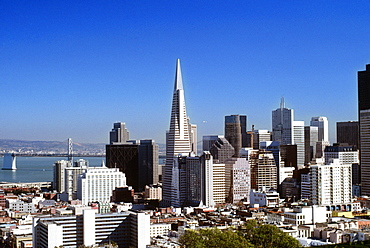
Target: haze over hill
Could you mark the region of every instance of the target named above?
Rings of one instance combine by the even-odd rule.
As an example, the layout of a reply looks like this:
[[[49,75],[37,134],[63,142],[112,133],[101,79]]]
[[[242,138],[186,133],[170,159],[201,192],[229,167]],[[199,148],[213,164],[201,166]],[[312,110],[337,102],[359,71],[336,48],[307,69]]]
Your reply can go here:
[[[67,140],[65,141],[28,141],[22,140],[4,139],[0,139],[0,154],[17,152],[22,153],[68,153],[68,144]],[[73,152],[80,154],[95,154],[100,155],[105,154],[105,143],[81,143],[73,142]],[[158,144],[159,148],[159,154],[165,154],[165,144]]]

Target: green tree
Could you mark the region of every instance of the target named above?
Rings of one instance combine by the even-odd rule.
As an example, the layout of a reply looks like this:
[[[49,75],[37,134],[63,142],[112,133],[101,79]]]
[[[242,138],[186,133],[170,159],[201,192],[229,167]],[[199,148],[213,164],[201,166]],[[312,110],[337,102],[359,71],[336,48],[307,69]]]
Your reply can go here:
[[[230,230],[224,230],[222,231],[218,229],[214,228],[205,228],[197,230],[187,230],[185,234],[180,237],[179,241],[182,247],[187,248],[207,248],[211,247],[226,248],[250,248],[254,246],[247,241],[247,240],[237,233]]]
[[[285,233],[277,227],[272,225],[263,224],[259,224],[256,220],[249,220],[240,229],[241,234],[251,243],[257,248],[273,248],[277,247],[284,248],[296,248],[301,247],[299,241]]]

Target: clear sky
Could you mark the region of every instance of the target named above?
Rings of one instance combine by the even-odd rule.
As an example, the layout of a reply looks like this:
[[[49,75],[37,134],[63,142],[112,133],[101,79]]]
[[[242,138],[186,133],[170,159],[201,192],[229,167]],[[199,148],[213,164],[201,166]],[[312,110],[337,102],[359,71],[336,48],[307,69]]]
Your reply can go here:
[[[5,0],[0,2],[0,139],[47,140],[63,141],[70,137],[76,142],[109,143],[109,132],[116,121],[126,122],[132,139],[152,138],[161,143],[165,143],[165,132],[169,126],[176,58],[180,58],[181,62],[187,109],[191,122],[198,125],[199,136],[210,134],[224,134],[224,115],[243,114],[248,115],[248,131],[253,123],[256,129],[271,129],[271,111],[279,107],[281,97],[285,97],[286,107],[294,109],[296,120],[304,120],[307,126],[312,116],[328,116],[331,141],[335,141],[335,121],[357,120],[357,71],[365,69],[365,65],[370,63],[370,17],[368,0],[344,1],[253,1],[177,1],[17,1]]]

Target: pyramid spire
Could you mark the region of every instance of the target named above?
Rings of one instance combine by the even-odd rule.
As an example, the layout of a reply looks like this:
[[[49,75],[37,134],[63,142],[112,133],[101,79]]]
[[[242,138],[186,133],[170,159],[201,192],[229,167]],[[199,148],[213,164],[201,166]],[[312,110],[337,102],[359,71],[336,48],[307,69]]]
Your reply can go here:
[[[181,72],[180,59],[177,59],[176,70],[175,80],[175,84],[174,89],[175,91],[180,89],[183,90],[182,77]]]

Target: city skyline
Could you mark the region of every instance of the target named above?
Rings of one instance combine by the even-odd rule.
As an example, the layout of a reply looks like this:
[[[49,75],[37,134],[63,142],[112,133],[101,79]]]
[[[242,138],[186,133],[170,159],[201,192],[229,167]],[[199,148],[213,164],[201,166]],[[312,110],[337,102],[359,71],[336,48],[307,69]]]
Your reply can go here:
[[[108,3],[99,1],[86,5],[69,1],[60,3],[1,2],[0,7],[1,18],[0,41],[1,60],[0,78],[3,88],[0,98],[2,113],[0,124],[0,139],[38,140],[65,140],[69,137],[78,142],[97,143],[108,143],[112,122],[124,121],[132,139],[153,139],[158,143],[165,143],[165,133],[168,128],[175,59],[181,59],[187,111],[192,123],[198,125],[198,136],[223,134],[225,116],[239,114],[247,116],[247,131],[254,125],[256,129],[271,129],[271,111],[279,107],[280,97],[285,98],[287,108],[295,109],[295,120],[304,120],[306,127],[313,116],[326,116],[329,122],[329,140],[334,143],[336,122],[357,120],[357,71],[362,71],[370,61],[370,49],[367,45],[368,36],[365,31],[370,22],[370,18],[366,10],[366,1],[351,3],[341,1],[334,3],[316,1],[305,3],[236,2],[170,3]]]

